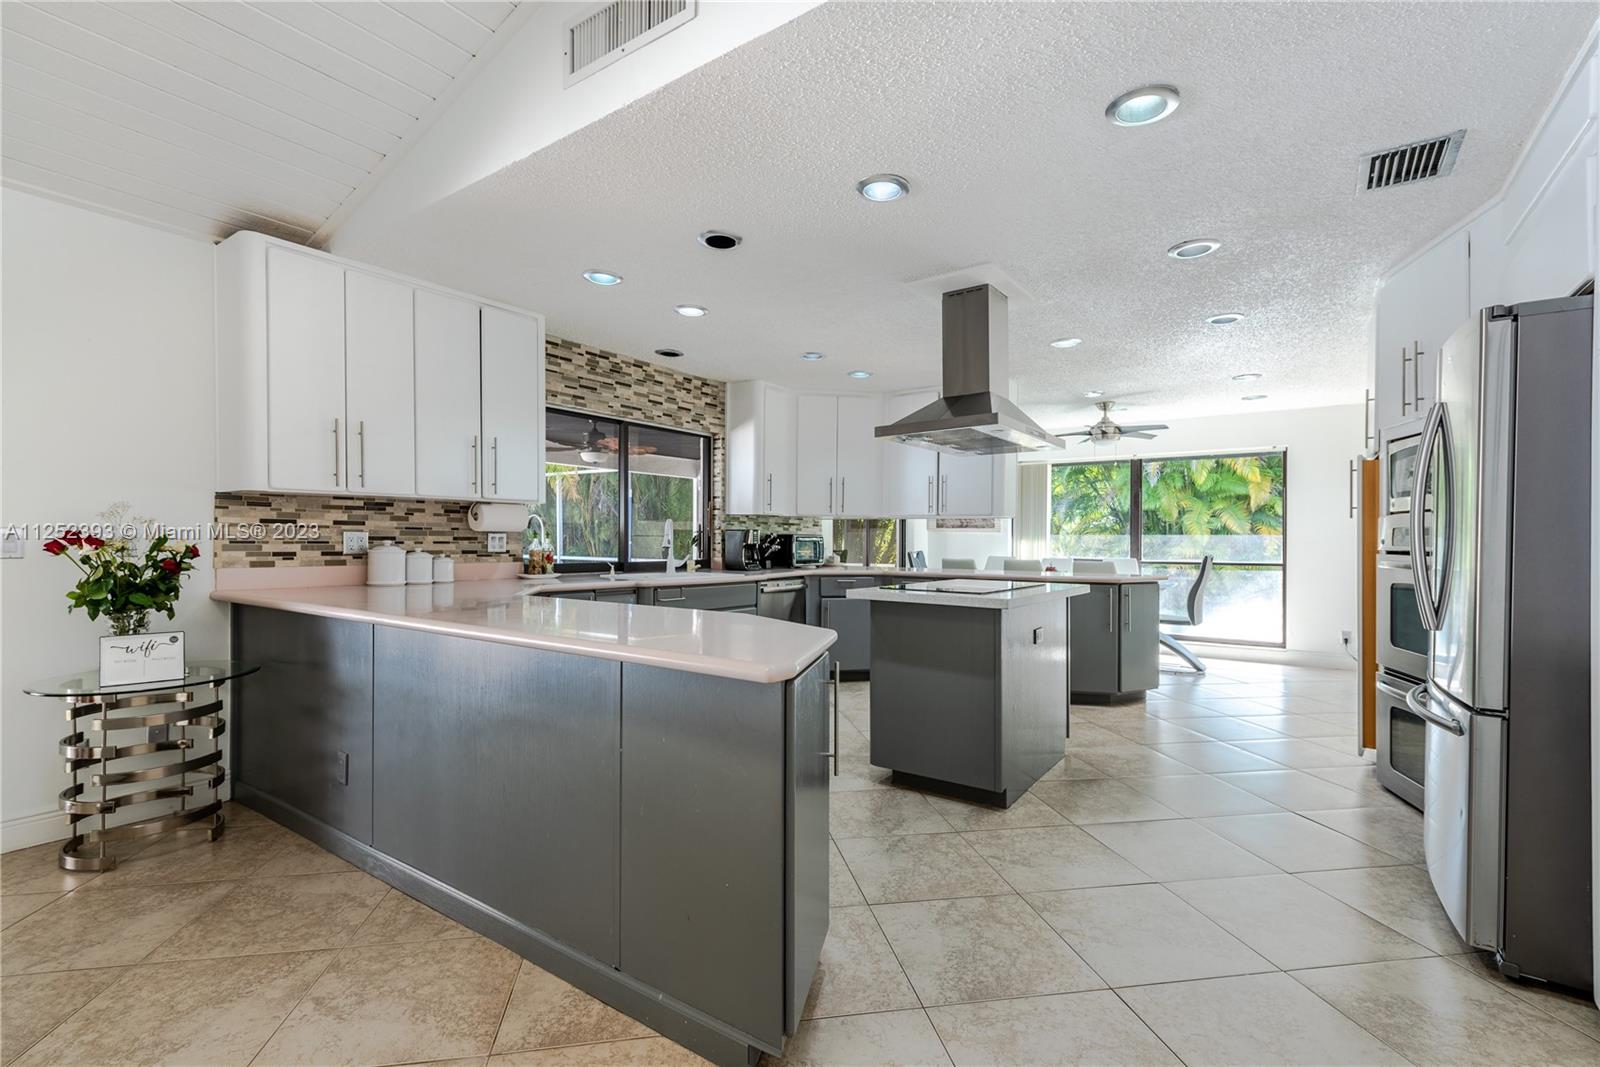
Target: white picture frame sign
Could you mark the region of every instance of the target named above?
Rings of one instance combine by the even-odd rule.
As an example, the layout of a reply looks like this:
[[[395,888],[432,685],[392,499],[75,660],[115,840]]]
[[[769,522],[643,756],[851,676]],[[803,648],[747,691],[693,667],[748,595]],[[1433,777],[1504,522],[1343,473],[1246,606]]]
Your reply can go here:
[[[181,681],[185,676],[185,635],[183,631],[172,631],[100,638],[99,678],[101,686],[119,686],[158,682]]]

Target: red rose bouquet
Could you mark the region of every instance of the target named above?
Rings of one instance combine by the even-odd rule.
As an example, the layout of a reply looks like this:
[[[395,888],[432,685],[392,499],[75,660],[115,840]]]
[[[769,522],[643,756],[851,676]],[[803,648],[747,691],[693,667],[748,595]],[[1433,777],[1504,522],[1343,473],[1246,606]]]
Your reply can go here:
[[[43,545],[46,552],[69,559],[83,574],[67,595],[69,612],[81,606],[92,620],[104,615],[110,620],[113,637],[144,632],[150,611],[164,612],[169,619],[175,615],[174,606],[180,594],[182,576],[193,569],[193,561],[200,555],[198,546],[160,536],[150,540],[141,557],[128,540],[104,540],[72,529]]]

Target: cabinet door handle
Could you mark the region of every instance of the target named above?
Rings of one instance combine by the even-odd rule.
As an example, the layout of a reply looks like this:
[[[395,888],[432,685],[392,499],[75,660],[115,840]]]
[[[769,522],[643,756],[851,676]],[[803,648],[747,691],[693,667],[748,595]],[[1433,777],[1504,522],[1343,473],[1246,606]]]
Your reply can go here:
[[[934,496],[934,477],[930,475],[927,480],[927,510],[930,515],[935,511]]]
[[[830,514],[834,514],[834,508],[833,485],[834,479],[830,477],[828,480],[828,510]]]
[[[942,513],[948,509],[948,475],[941,475],[940,480],[939,503],[939,511]]]
[[[358,439],[359,475],[360,484],[364,489],[365,485],[364,433],[364,419],[358,422]]]
[[[1124,630],[1131,630],[1132,624],[1132,610],[1131,591],[1127,586],[1123,586],[1120,591],[1122,602],[1122,625]]]
[[[1402,414],[1406,414],[1410,408],[1411,404],[1407,399],[1406,388],[1406,367],[1410,359],[1410,354],[1402,347],[1402,360],[1400,374],[1400,391]]]
[[[1115,589],[1109,589],[1107,596],[1107,625],[1108,633],[1115,633]]]
[[[1421,409],[1422,394],[1420,392],[1420,358],[1422,353],[1419,342],[1413,341],[1412,367],[1413,375],[1413,409],[1417,411]]]
[[[769,473],[766,478],[767,486],[766,505],[769,511],[772,507],[773,503],[773,476]]]
[[[471,480],[471,487],[475,496],[478,492],[479,482],[478,436],[474,435],[472,439],[471,448],[472,461]]]
[[[332,430],[333,440],[333,473],[334,485],[338,487],[340,480],[340,418],[334,417]]]
[[[498,437],[494,436],[491,443],[492,465],[492,471],[491,492],[494,496],[498,494]]]
[[[1348,488],[1348,498],[1349,517],[1354,518],[1356,514],[1356,483],[1357,465],[1355,460],[1350,460],[1349,465]]]
[[[839,511],[842,515],[845,511],[846,478],[841,476],[839,480]]]
[[[1371,389],[1363,391],[1365,395],[1364,410],[1364,445],[1375,445],[1375,435],[1372,430],[1372,417],[1375,406],[1375,395]]]
[[[833,669],[831,682],[832,696],[832,740],[829,751],[824,753],[825,757],[833,760],[833,776],[837,777],[839,773],[839,700],[840,666],[839,661],[835,658],[832,665]]]

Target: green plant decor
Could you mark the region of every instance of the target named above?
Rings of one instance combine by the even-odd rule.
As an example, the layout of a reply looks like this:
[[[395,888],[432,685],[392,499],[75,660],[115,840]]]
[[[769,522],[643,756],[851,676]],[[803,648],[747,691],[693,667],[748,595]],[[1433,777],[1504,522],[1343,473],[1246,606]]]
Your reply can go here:
[[[83,574],[67,595],[69,612],[82,607],[92,621],[103,615],[109,620],[113,636],[125,636],[146,631],[150,612],[163,612],[171,620],[180,593],[182,577],[193,569],[193,560],[199,556],[199,546],[159,536],[151,540],[140,555],[128,539],[105,540],[70,528],[61,538],[49,540],[43,547],[46,552],[69,559]]]

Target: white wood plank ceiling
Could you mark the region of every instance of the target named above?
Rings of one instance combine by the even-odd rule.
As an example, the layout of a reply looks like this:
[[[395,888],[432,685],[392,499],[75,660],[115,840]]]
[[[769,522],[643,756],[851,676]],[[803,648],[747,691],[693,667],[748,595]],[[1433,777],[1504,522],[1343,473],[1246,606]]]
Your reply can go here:
[[[381,177],[386,164],[425,129],[473,62],[518,22],[512,2],[192,2],[8,2],[0,3],[0,176],[10,185],[83,202],[165,226],[220,238],[242,228],[314,244],[340,213]]]

